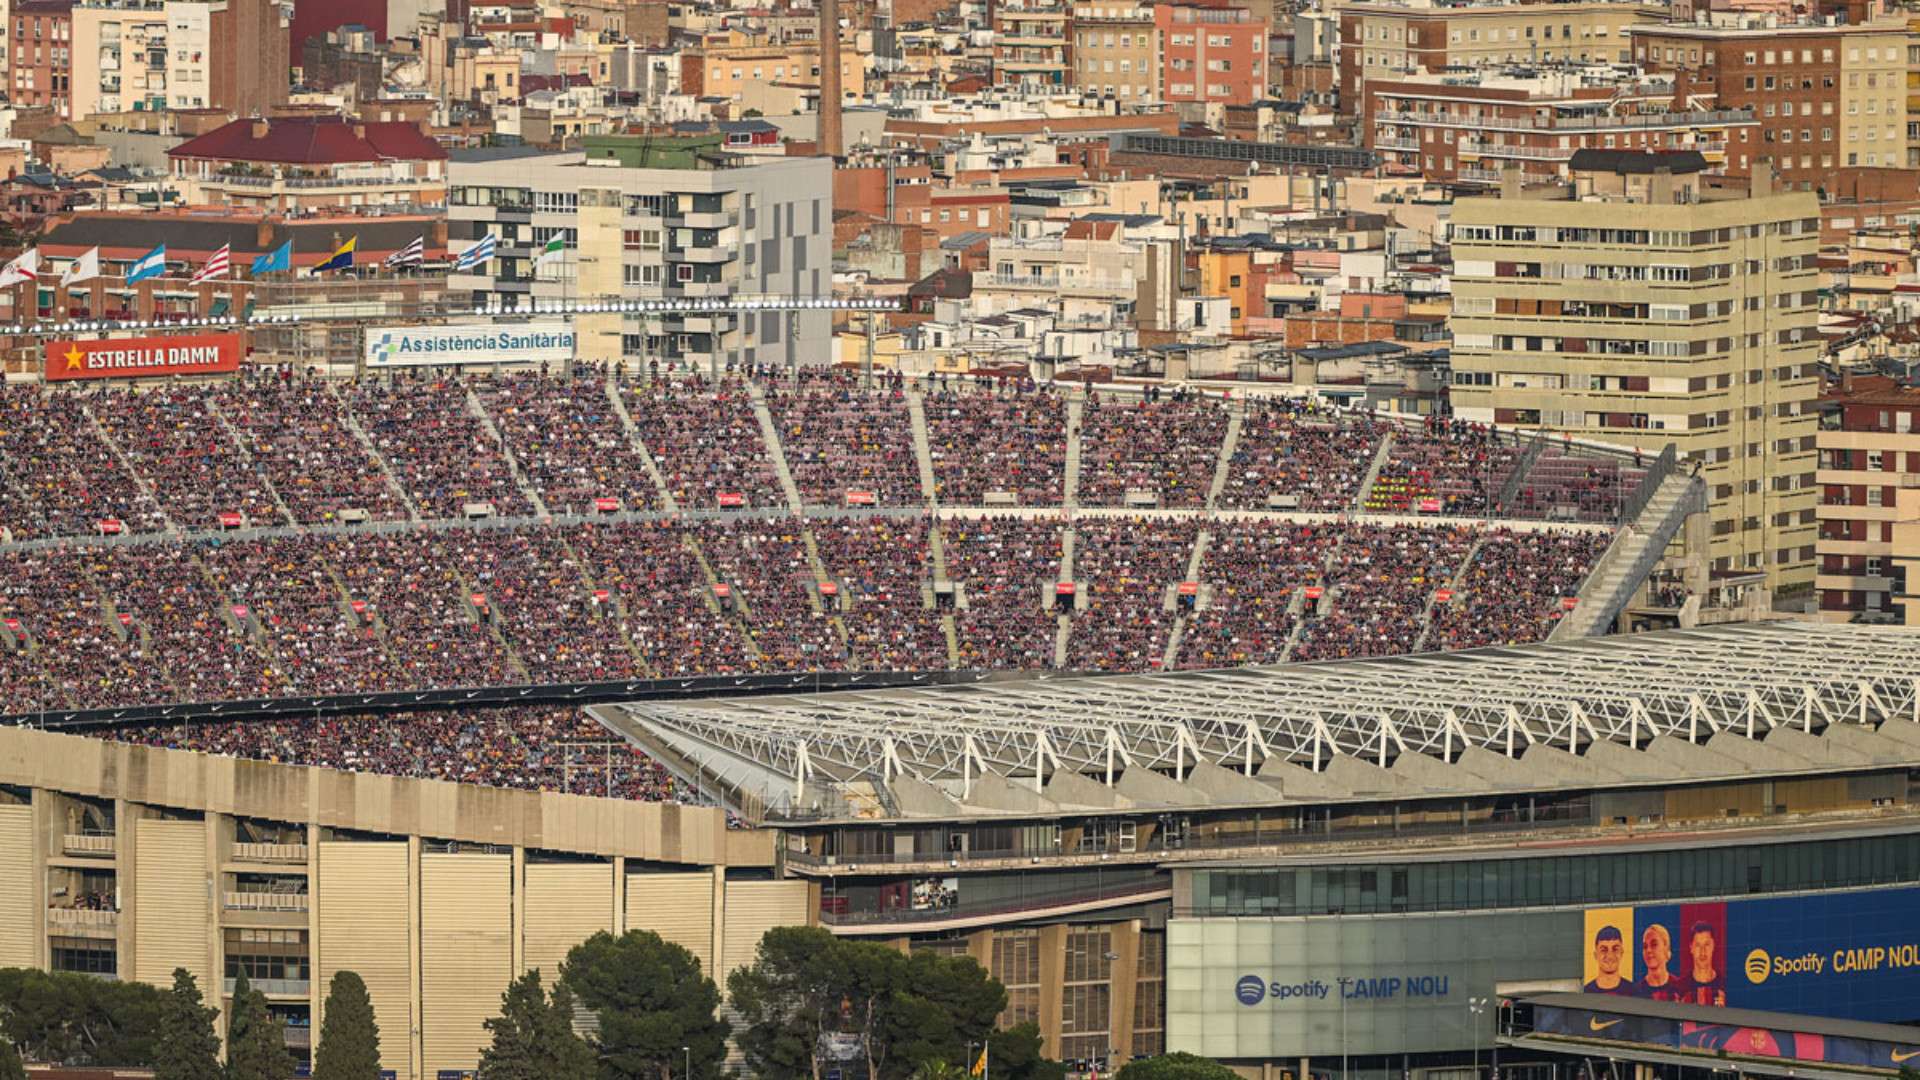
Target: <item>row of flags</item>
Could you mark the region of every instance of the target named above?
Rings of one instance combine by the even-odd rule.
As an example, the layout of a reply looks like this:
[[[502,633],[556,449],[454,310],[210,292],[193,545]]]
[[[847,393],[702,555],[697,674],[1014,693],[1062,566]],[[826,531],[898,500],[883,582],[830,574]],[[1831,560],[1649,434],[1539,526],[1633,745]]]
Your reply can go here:
[[[40,280],[41,258],[38,248],[30,248],[0,268],[0,287]],[[123,281],[129,285],[165,274],[168,256],[164,242],[129,265]],[[62,271],[58,282],[64,287],[101,277],[100,249],[96,246],[72,261]],[[498,240],[490,234],[457,254],[453,270],[465,272],[494,259]],[[231,244],[217,249],[191,277],[190,285],[228,277],[231,272]],[[251,260],[251,276],[291,270],[292,240]],[[351,268],[356,264],[357,236],[350,238],[311,271],[316,274]],[[423,266],[424,262],[424,235],[387,257],[381,265],[389,269]],[[566,248],[563,239],[557,235],[543,247],[533,262],[536,268],[563,258]]]

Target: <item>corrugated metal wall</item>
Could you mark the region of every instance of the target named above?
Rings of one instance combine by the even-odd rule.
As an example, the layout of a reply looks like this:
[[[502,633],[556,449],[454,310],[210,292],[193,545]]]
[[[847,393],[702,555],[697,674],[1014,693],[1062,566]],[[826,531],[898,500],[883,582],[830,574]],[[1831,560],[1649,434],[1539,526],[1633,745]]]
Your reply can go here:
[[[481,1047],[491,1041],[482,1023],[499,1012],[501,997],[512,977],[512,860],[510,855],[462,855],[426,853],[421,856],[422,1012],[423,1076],[436,1077],[441,1070],[470,1069],[478,1066]]]
[[[33,811],[30,805],[0,805],[0,967],[32,967],[38,959],[38,939],[41,923],[40,914],[35,909],[37,898],[35,884],[39,874],[33,862]]]
[[[804,925],[807,921],[807,883],[803,881],[773,881],[751,882],[742,881],[726,883],[724,932],[725,957],[715,981],[724,987],[726,975],[736,968],[751,964],[761,937],[769,930],[777,926]]]
[[[530,863],[525,869],[524,966],[541,971],[543,985],[551,986],[557,980],[560,964],[570,949],[596,932],[611,930],[612,864]]]
[[[408,915],[408,852],[406,842],[325,842],[318,846],[319,898],[314,924],[320,942],[318,974],[322,999],[335,973],[345,969],[358,973],[367,985],[380,1035],[382,1067],[405,1077],[418,1074],[411,1068],[409,1048],[412,1023]],[[317,1038],[324,1018],[315,1016],[314,1031]]]
[[[210,891],[206,862],[206,825],[201,821],[136,820],[135,881],[135,980],[163,987],[171,986],[175,968],[184,968],[194,974],[206,999],[218,999],[220,989],[211,983],[208,946]]]
[[[653,931],[666,940],[686,947],[699,959],[704,972],[712,976],[713,887],[714,877],[710,872],[669,874],[629,874],[627,881],[626,912],[627,928]]]

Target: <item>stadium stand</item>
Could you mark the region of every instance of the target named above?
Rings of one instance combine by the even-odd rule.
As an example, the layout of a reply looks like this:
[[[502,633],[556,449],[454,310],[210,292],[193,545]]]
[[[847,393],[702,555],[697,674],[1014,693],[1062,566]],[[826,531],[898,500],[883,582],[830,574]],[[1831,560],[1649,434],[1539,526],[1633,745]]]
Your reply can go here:
[[[0,603],[16,710],[91,709],[178,701],[803,671],[1055,668],[1115,671],[1364,656],[1542,638],[1610,541],[1616,505],[1648,472],[1628,457],[1565,444],[1534,454],[1471,424],[1414,424],[1290,402],[1249,403],[1191,394],[1086,394],[1079,431],[1067,431],[1071,390],[950,382],[925,392],[925,460],[916,444],[910,391],[897,376],[870,390],[842,374],[769,381],[624,381],[585,367],[573,373],[323,382],[262,376],[136,392],[0,389],[0,520],[10,532]],[[1144,489],[1161,504],[1151,513],[1061,515],[1069,451],[1080,456],[1079,503],[1117,507]],[[782,476],[788,469],[812,516],[792,516]],[[843,506],[850,490],[871,490],[876,506]],[[935,477],[939,510],[925,506],[921,476]],[[992,492],[1012,493],[1019,511],[986,505]],[[471,503],[491,504],[491,519],[470,519]]]

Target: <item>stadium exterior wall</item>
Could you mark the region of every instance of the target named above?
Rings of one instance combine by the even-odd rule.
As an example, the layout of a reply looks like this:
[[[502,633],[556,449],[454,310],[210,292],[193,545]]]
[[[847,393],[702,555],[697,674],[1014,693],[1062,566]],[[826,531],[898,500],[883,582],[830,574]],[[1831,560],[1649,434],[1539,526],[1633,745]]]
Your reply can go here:
[[[485,1035],[481,1027],[513,974],[537,966],[550,978],[569,947],[597,930],[651,929],[703,959],[744,962],[767,927],[811,922],[818,905],[810,882],[773,879],[774,833],[727,829],[723,811],[359,774],[210,756],[0,727],[0,840],[0,926],[0,965],[75,968],[76,956],[98,973],[166,985],[176,965],[193,971],[222,1010],[241,956],[270,956],[275,975],[254,980],[276,1006],[319,1027],[327,981],[338,970],[356,970],[367,980],[382,1031],[382,1064],[400,1080],[422,1080],[475,1068]]]

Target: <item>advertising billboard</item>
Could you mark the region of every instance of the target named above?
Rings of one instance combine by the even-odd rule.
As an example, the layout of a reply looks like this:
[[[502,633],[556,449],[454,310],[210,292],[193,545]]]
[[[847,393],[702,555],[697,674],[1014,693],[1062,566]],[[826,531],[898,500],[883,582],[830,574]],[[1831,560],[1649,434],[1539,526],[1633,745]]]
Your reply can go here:
[[[223,374],[237,371],[245,349],[238,333],[215,333],[108,339],[61,339],[48,342],[45,348],[45,378],[50,381],[87,380]]]
[[[564,320],[518,324],[475,323],[438,326],[369,327],[365,335],[365,362],[370,368],[417,366],[481,364],[485,365],[563,363],[573,359],[577,336],[573,326]]]
[[[1584,990],[1705,1006],[1722,1006],[1863,1020],[1904,1021],[1920,1015],[1920,920],[1920,888],[1899,888],[1716,902],[1591,909],[1585,913],[1581,942]],[[1616,964],[1611,958],[1616,949],[1623,954]]]
[[[1597,1038],[1738,1057],[1779,1058],[1827,1064],[1895,1070],[1920,1057],[1920,1049],[1912,1044],[1849,1036],[1835,1036],[1783,1027],[1727,1023],[1706,1023],[1660,1017],[1628,1015],[1598,1010],[1543,1005],[1534,1009],[1532,1032],[1586,1039]]]

